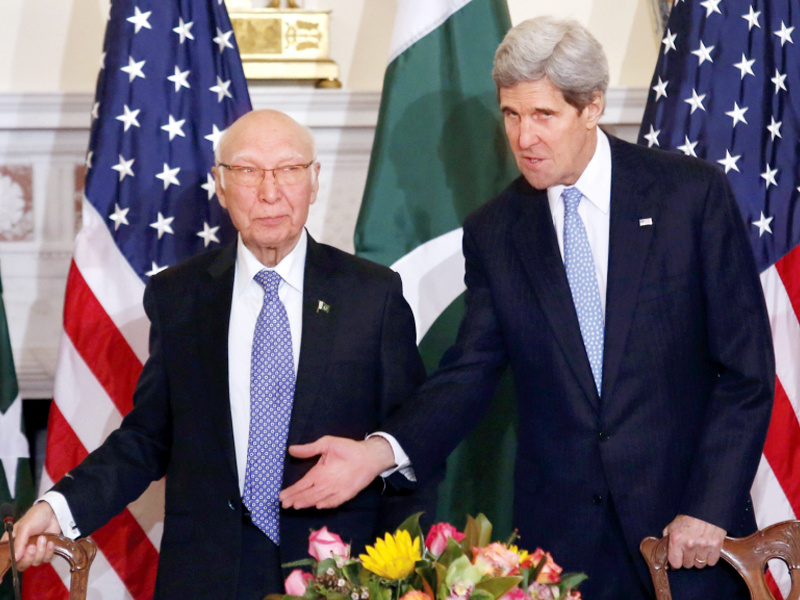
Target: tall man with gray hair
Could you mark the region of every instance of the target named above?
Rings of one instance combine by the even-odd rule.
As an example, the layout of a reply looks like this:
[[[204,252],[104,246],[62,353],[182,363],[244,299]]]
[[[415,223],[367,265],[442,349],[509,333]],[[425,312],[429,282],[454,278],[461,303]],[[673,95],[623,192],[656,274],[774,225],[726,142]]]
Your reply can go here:
[[[588,599],[652,598],[654,590],[637,545],[647,535],[670,533],[669,560],[678,569],[671,577],[675,598],[747,598],[747,592],[727,565],[716,565],[724,535],[747,535],[756,529],[749,493],[770,419],[775,374],[770,331],[756,267],[735,199],[722,171],[699,160],[628,144],[599,130],[608,80],[607,62],[600,44],[579,23],[545,18],[529,20],[511,30],[497,51],[493,75],[509,141],[522,176],[465,221],[463,249],[466,261],[467,307],[456,342],[414,399],[383,425],[407,454],[418,481],[426,481],[438,459],[448,454],[483,414],[503,369],[510,364],[517,386],[519,431],[515,473],[515,522],[523,547],[547,547],[566,570],[586,571],[590,578],[581,588]],[[281,495],[285,506],[332,506],[356,493],[347,470],[376,475],[398,461],[389,454],[365,454],[358,443],[323,437],[318,443],[289,450],[298,456],[321,453],[327,459]]]

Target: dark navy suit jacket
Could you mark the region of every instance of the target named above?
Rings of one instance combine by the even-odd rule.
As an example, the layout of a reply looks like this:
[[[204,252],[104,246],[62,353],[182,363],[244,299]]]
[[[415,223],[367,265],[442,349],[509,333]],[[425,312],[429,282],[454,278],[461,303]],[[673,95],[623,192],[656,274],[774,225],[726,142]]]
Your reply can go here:
[[[150,482],[166,475],[166,511],[157,582],[156,598],[204,598],[215,600],[234,598],[241,555],[242,508],[234,450],[229,400],[227,346],[236,249],[234,245],[196,257],[151,279],[145,293],[145,308],[151,321],[150,352],[134,396],[134,408],[103,445],[53,488],[65,495],[82,535],[87,535],[105,523],[144,491]],[[309,443],[326,434],[358,439],[375,430],[408,398],[425,376],[416,346],[413,314],[402,296],[400,277],[388,269],[309,239],[304,279],[302,341],[288,444]],[[392,531],[409,515],[421,510],[434,518],[436,477],[431,484],[415,493],[403,492],[384,494],[380,481],[334,511],[294,510],[281,512],[281,559],[284,563],[307,557],[309,530],[325,526],[353,543],[354,554],[387,530]],[[314,463],[286,457],[284,487],[296,482]],[[328,312],[317,310],[321,299],[329,306]]]
[[[680,513],[714,523],[737,537],[756,529],[749,494],[769,423],[774,383],[774,366],[770,330],[756,267],[738,207],[722,172],[698,160],[639,147],[611,138],[612,174],[610,236],[602,394],[598,396],[583,343],[545,191],[534,190],[522,177],[465,221],[463,249],[466,261],[467,307],[456,342],[411,405],[387,426],[409,455],[420,480],[425,480],[440,456],[447,455],[484,412],[501,372],[510,363],[518,395],[518,448],[516,456],[514,525],[519,528],[522,547],[548,549],[565,569],[588,572],[587,592],[615,575],[597,572],[604,533],[610,531],[608,499],[612,499],[629,555],[645,586],[650,579],[637,547],[643,537],[657,534]]]

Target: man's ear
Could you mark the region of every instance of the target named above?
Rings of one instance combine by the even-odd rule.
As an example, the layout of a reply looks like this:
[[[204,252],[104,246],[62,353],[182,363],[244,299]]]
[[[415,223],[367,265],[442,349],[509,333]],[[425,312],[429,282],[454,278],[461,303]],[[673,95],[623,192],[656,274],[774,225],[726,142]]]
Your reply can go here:
[[[222,176],[222,172],[220,168],[216,166],[212,166],[212,175],[214,179],[215,183],[215,192],[217,196],[219,204],[225,209],[227,209],[227,205],[224,196],[224,192],[223,187],[221,181]]]
[[[593,100],[584,108],[586,116],[587,124],[587,128],[592,128],[596,127],[604,111],[605,105],[605,98],[604,93],[599,91],[595,93]]]
[[[319,162],[315,162],[311,167],[313,170],[313,177],[312,192],[310,200],[310,204],[314,204],[317,198],[319,187],[319,173],[321,166]]]

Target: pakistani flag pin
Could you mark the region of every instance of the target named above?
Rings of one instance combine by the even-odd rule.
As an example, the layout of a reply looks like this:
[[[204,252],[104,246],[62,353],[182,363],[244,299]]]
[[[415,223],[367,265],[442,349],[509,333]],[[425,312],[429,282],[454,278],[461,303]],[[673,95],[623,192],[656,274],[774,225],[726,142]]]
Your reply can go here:
[[[327,303],[322,300],[319,300],[316,312],[318,313],[320,312],[329,313],[330,309],[330,307]]]

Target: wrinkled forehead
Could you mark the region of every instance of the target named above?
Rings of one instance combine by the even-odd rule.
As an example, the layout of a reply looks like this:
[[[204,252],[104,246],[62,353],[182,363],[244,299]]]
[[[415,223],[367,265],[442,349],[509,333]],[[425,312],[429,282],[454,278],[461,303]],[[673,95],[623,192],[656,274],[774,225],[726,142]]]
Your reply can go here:
[[[288,162],[305,163],[313,159],[313,143],[304,129],[294,123],[278,122],[257,122],[248,126],[236,127],[225,136],[221,142],[220,154],[223,160],[230,161],[247,160],[268,165],[277,164],[284,164]]]

